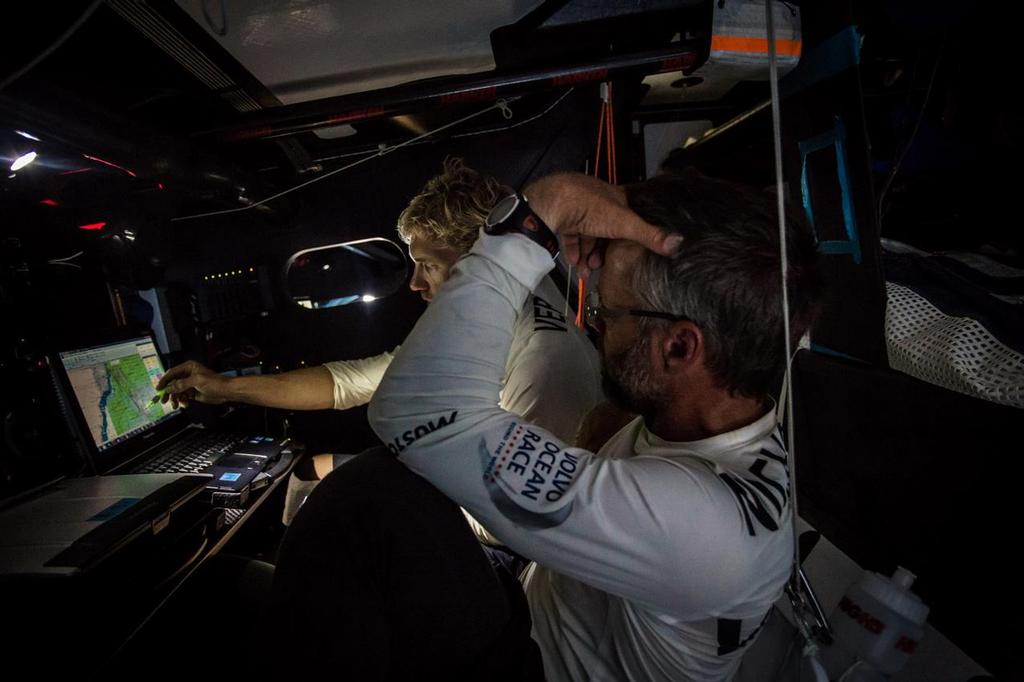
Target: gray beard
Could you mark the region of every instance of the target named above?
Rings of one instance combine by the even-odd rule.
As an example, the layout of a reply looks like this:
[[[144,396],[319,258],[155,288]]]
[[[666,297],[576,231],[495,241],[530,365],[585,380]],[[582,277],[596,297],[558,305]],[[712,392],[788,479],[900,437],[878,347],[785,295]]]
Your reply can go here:
[[[654,379],[649,359],[649,337],[645,336],[639,342],[620,354],[612,357],[602,357],[602,387],[606,397],[619,408],[642,416],[649,422],[663,398],[663,387]]]

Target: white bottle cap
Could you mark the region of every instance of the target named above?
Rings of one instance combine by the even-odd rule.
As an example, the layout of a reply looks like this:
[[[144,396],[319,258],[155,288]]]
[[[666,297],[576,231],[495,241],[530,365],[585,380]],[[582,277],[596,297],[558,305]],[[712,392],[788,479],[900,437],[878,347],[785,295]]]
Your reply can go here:
[[[916,575],[901,566],[898,566],[892,577],[892,582],[896,585],[906,590],[910,589],[916,579]]]
[[[866,572],[859,586],[867,593],[894,612],[906,619],[916,624],[924,624],[930,609],[913,593],[908,588],[913,582],[916,576],[900,566],[891,579],[874,572]]]

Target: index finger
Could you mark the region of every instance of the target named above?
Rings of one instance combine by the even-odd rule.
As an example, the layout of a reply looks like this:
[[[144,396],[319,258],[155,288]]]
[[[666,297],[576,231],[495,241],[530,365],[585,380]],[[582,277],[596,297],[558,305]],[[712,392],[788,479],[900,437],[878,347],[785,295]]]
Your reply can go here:
[[[176,379],[190,375],[190,368],[187,362],[168,369],[158,381],[156,387],[157,390],[162,390],[166,388],[168,383]]]
[[[167,382],[165,390],[165,394],[175,397],[191,389],[195,388],[197,379],[192,376],[186,376]]]

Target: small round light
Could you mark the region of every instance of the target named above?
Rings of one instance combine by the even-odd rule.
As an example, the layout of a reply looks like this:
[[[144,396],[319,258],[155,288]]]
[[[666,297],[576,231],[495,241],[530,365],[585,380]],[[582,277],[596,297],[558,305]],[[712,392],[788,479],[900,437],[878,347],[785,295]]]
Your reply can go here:
[[[367,303],[375,301],[377,297],[367,294],[368,295],[363,295],[361,299],[363,303]]]

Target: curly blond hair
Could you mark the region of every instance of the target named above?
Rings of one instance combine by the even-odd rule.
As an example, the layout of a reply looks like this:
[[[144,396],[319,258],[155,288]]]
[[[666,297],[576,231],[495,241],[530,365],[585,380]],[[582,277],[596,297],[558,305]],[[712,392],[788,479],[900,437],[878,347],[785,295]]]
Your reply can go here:
[[[468,252],[477,237],[479,231],[494,204],[508,191],[494,178],[468,167],[461,158],[450,157],[445,160],[442,173],[428,181],[420,193],[413,198],[398,219],[398,232],[403,241],[408,244],[414,236],[440,242],[462,253]]]

